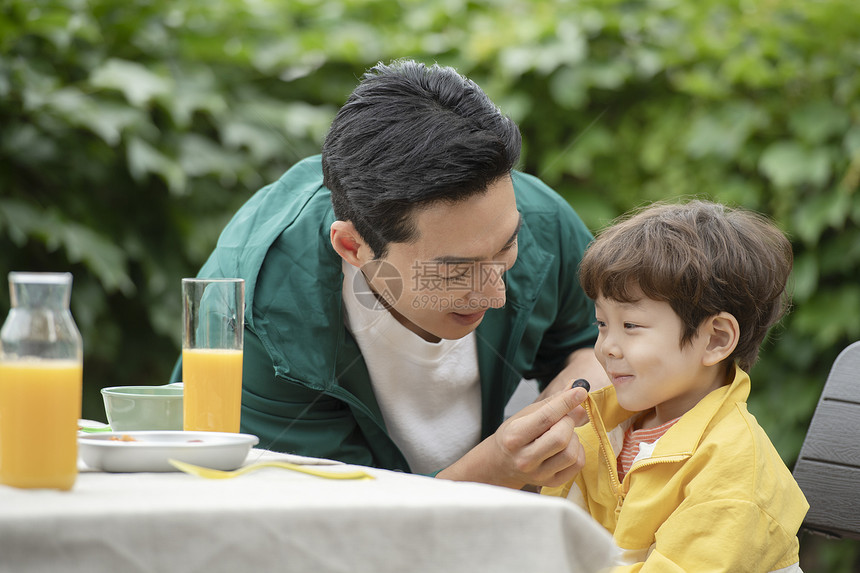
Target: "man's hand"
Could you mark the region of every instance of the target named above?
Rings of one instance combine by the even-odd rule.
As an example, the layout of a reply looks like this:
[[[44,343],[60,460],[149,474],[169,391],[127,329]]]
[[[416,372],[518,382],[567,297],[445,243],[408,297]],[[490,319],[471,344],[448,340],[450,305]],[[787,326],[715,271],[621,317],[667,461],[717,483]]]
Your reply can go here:
[[[588,394],[581,388],[567,390],[525,408],[504,422],[495,433],[486,439],[455,463],[438,474],[438,478],[462,481],[473,481],[519,489],[528,484],[544,486],[559,486],[573,478],[581,469],[584,463],[584,450],[574,431],[576,424],[571,414],[585,399]]]
[[[572,353],[568,358],[566,366],[547,386],[538,396],[537,401],[542,400],[568,389],[573,381],[578,378],[586,379],[590,384],[591,390],[596,390],[610,384],[609,380],[603,368],[596,358],[592,348],[582,348]],[[587,417],[584,408],[579,407],[572,414],[577,425],[581,425],[587,422]]]

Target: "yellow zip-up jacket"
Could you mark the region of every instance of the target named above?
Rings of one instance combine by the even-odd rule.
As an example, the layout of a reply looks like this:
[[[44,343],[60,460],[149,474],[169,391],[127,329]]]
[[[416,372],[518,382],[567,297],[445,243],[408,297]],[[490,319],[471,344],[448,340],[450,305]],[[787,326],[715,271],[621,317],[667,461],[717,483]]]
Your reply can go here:
[[[569,498],[578,503],[611,533],[623,554],[620,566],[612,572],[740,572],[799,571],[797,532],[808,509],[808,502],[762,428],[745,406],[751,384],[747,374],[737,367],[733,382],[710,393],[673,425],[651,448],[643,448],[623,481],[619,483],[616,458],[623,442],[623,435],[637,415],[619,407],[612,385],[590,394],[585,404],[590,422],[576,430],[586,452],[586,466],[574,480],[559,488],[544,488],[541,493]]]

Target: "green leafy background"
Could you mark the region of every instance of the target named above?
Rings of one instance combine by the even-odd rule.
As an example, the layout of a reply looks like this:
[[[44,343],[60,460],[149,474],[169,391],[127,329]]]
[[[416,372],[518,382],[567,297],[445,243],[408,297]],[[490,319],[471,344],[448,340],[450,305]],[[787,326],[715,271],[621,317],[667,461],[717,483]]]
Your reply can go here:
[[[406,57],[453,66],[476,81],[521,127],[525,141],[522,168],[543,178],[569,200],[595,232],[624,211],[652,200],[696,195],[767,213],[791,238],[794,246],[793,311],[771,335],[754,370],[750,406],[789,465],[795,460],[830,365],[840,350],[860,337],[860,14],[857,0],[585,0],[552,2],[437,0],[221,0],[212,3],[189,0],[7,0],[0,8],[0,270],[73,271],[72,312],[85,340],[85,418],[105,419],[99,391],[103,386],[165,383],[180,345],[180,277],[195,275],[232,213],[255,191],[304,156],[318,152],[330,120],[363,71],[376,62]],[[811,571],[853,571],[858,561],[857,544],[803,536],[803,567]],[[5,316],[9,296],[3,296],[0,309]]]

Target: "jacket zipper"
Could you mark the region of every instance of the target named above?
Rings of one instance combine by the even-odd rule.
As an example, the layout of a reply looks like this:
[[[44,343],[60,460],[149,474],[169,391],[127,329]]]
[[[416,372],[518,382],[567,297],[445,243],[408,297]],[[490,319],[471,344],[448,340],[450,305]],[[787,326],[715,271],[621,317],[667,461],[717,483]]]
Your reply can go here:
[[[598,438],[600,449],[600,455],[603,459],[609,471],[613,489],[617,500],[616,513],[619,512],[625,497],[622,491],[621,484],[617,476],[617,469],[613,467],[612,462],[609,458],[607,445],[604,441],[604,434],[600,431],[595,423],[590,402],[586,401],[584,404],[588,417],[589,421],[593,428]]]
[[[662,463],[669,463],[681,461],[689,457],[689,454],[676,454],[674,455],[655,458],[650,458],[642,459],[632,466],[627,475],[630,475],[633,471],[637,471],[640,469]]]

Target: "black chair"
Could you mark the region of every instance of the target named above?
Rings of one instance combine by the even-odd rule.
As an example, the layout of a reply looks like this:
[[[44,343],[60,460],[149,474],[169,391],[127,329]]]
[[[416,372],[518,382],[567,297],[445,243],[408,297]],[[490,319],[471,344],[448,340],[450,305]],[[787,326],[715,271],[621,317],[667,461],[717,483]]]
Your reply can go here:
[[[804,521],[802,529],[834,538],[860,539],[860,340],[845,348],[833,363],[801,449],[793,474],[810,504],[810,509]]]

